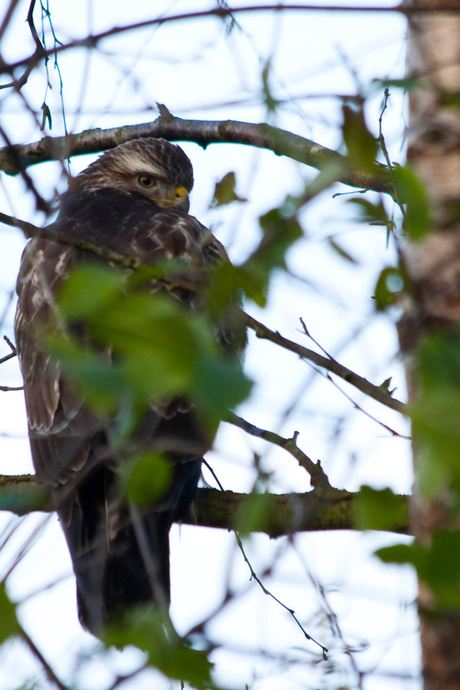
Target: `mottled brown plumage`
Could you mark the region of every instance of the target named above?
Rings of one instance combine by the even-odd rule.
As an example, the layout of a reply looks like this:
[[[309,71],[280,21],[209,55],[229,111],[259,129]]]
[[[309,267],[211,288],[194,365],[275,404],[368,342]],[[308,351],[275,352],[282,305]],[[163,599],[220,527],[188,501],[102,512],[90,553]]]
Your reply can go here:
[[[57,509],[66,536],[76,575],[80,619],[86,628],[95,632],[122,612],[126,606],[152,600],[165,607],[169,600],[169,529],[173,521],[181,518],[188,509],[199,479],[202,455],[208,448],[191,407],[186,401],[163,401],[146,414],[135,436],[136,446],[148,448],[167,438],[174,470],[172,483],[166,495],[140,514],[122,499],[107,434],[110,421],[102,420],[88,408],[61,371],[59,363],[38,345],[37,335],[50,320],[56,293],[72,266],[89,258],[82,251],[37,237],[29,242],[24,252],[17,284],[16,342],[24,380],[32,456],[38,478],[52,486]],[[193,270],[204,272],[209,263],[225,258],[225,250],[206,228],[188,213],[188,195],[193,185],[193,173],[190,161],[181,149],[163,140],[143,139],[129,142],[105,153],[71,182],[62,198],[56,228],[67,236],[80,238],[149,264],[159,260],[183,260]],[[200,298],[193,290],[178,291],[173,294],[190,308],[199,308]]]

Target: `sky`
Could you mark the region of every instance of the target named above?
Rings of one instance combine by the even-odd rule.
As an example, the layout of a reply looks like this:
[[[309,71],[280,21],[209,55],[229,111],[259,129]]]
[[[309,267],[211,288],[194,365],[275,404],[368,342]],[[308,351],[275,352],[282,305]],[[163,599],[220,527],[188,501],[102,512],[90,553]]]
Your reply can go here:
[[[52,135],[152,121],[159,115],[155,103],[164,103],[173,114],[187,119],[268,122],[341,151],[341,96],[365,93],[367,124],[376,136],[383,95],[372,80],[404,75],[404,18],[390,13],[274,12],[239,13],[232,31],[218,19],[184,20],[138,30],[105,40],[94,50],[78,49],[59,55],[57,70],[53,60],[33,73],[23,90],[24,100],[7,89],[0,91],[1,124],[14,144],[40,140],[41,105],[45,99],[52,113]],[[420,688],[414,575],[406,568],[379,565],[372,553],[377,547],[396,542],[394,534],[316,533],[272,540],[254,534],[245,545],[256,573],[270,571],[263,583],[298,616],[310,634],[331,649],[330,662],[320,662],[319,648],[305,640],[292,618],[253,582],[231,533],[182,525],[171,530],[172,619],[182,634],[215,611],[207,632],[222,647],[213,653],[216,679],[228,688],[280,688],[357,686],[361,671],[365,690]],[[397,358],[396,311],[377,315],[371,296],[381,269],[396,262],[394,248],[386,243],[385,229],[357,223],[349,189],[339,184],[310,203],[300,216],[305,236],[288,252],[288,271],[274,276],[265,310],[247,303],[246,310],[271,328],[309,347],[318,348],[300,331],[300,316],[319,345],[347,366],[379,385],[390,376],[399,398],[405,399],[403,369]],[[250,398],[237,412],[250,422],[290,437],[297,430],[299,446],[314,460],[319,458],[333,486],[356,491],[363,483],[408,494],[412,481],[409,441],[389,433],[379,421],[406,437],[409,428],[399,416],[337,380],[337,387],[295,356],[250,335],[244,371],[257,383]],[[30,534],[38,533],[7,581],[11,598],[20,603],[21,622],[64,681],[88,690],[108,688],[117,673],[128,673],[143,662],[139,651],[97,653],[97,642],[78,626],[70,561],[56,517],[36,514],[19,521],[1,513],[0,529],[15,531],[0,554],[0,573],[6,573]],[[196,181],[190,209],[224,243],[233,262],[241,263],[259,240],[258,217],[301,189],[318,174],[314,170],[268,152],[235,145],[211,145],[205,150],[189,142],[182,146],[193,162]],[[291,456],[224,423],[208,458],[225,489],[249,491],[255,479],[254,454],[259,455],[263,471],[270,473],[269,488],[275,492],[308,491],[308,477]],[[62,42],[157,16],[177,15],[214,6],[211,2],[143,2],[88,1],[72,5],[49,0],[54,35]],[[22,392],[0,393],[0,474],[32,473]],[[0,284],[3,333],[12,337],[14,286],[24,241],[19,231],[1,225]],[[0,649],[0,690],[11,690],[34,678],[40,689],[50,687],[33,658],[19,641]],[[0,210],[39,225],[45,221],[25,191],[22,179],[0,176]],[[406,105],[398,89],[392,89],[382,128],[392,161],[403,161]],[[25,19],[29,3],[20,2],[2,46],[2,58],[12,62],[34,50]],[[48,163],[28,169],[38,189],[48,200],[66,187],[61,163]],[[249,201],[215,209],[210,207],[215,183],[231,170],[236,172],[238,194]],[[271,114],[263,101],[261,71],[270,62],[269,86],[280,106]],[[17,361],[2,365],[0,385],[21,385]],[[138,690],[152,686],[152,671],[122,686]],[[70,171],[74,176],[96,157],[84,156],[71,160]],[[235,594],[234,602],[220,610],[227,584]],[[349,262],[331,248],[332,239],[354,259]],[[44,22],[47,47],[54,45],[48,22]],[[153,674],[157,688],[170,685]],[[41,33],[39,6],[34,17]],[[341,628],[330,624],[333,611]]]

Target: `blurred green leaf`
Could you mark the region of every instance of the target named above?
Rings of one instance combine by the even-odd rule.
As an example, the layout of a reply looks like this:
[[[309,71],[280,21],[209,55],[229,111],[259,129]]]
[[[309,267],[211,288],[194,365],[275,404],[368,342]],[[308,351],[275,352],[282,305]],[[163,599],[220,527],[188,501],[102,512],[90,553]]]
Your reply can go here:
[[[381,530],[394,531],[407,524],[408,518],[408,510],[407,501],[404,496],[394,494],[388,487],[382,490],[375,490],[368,486],[362,485],[356,497],[355,519],[357,528],[361,530]]]
[[[375,171],[375,160],[377,155],[378,147],[377,141],[367,128],[364,115],[362,108],[357,110],[348,105],[343,105],[343,124],[342,128],[343,138],[346,145],[350,162],[352,167],[371,173]]]
[[[120,649],[132,644],[146,652],[149,664],[163,673],[166,677],[190,683],[195,688],[215,688],[210,676],[212,666],[207,657],[207,652],[192,649],[186,641],[178,637],[166,616],[153,606],[147,605],[130,612],[118,625],[109,626],[103,633],[103,637],[106,644],[115,646]]]
[[[412,90],[420,85],[420,77],[415,76],[399,79],[381,79],[373,80],[373,83],[376,84],[379,88],[383,88],[392,87],[401,88],[408,91]]]
[[[43,131],[44,131],[47,123],[50,130],[52,130],[52,116],[51,111],[49,107],[46,103],[47,102],[43,102],[41,107],[42,113],[42,120],[40,128],[42,132]]]
[[[287,216],[282,212],[283,205],[279,208],[273,209],[259,219],[263,235],[259,244],[254,251],[241,266],[234,266],[228,262],[216,267],[211,278],[207,294],[207,304],[211,314],[215,314],[224,309],[230,300],[238,300],[242,292],[259,306],[264,307],[266,303],[268,289],[271,273],[275,268],[285,268],[285,254],[292,244],[304,234],[296,216]]]
[[[460,418],[460,330],[456,330],[431,332],[423,338],[418,347],[416,377],[419,393],[416,399],[410,406],[413,433],[419,447],[418,468],[418,489],[425,498],[433,498],[440,492],[450,491],[454,485],[460,485],[460,426],[458,422]]]
[[[444,90],[446,91],[440,91],[439,96],[439,101],[441,106],[451,107],[456,109],[460,108],[460,91],[453,92]]]
[[[404,281],[401,270],[395,267],[386,267],[381,271],[376,284],[374,295],[376,307],[378,311],[383,311],[396,302],[404,288]]]
[[[436,599],[438,609],[445,610],[459,609],[460,605],[460,532],[441,530],[433,533],[430,545],[426,547],[416,542],[410,545],[397,545],[380,549],[375,553],[384,563],[412,564],[416,569],[418,575],[431,589]]]
[[[10,600],[6,592],[5,583],[1,581],[0,586],[0,645],[4,643],[9,638],[19,633],[20,631],[20,627],[16,615],[16,607]]]
[[[63,285],[59,295],[58,302],[60,310],[64,318],[72,320],[95,318],[120,295],[125,278],[120,270],[108,267],[94,262],[81,264],[75,267]]]
[[[432,229],[433,225],[431,209],[428,195],[424,186],[413,170],[410,166],[395,166],[392,173],[392,177],[399,200],[406,205],[406,210],[404,220],[404,228],[411,239],[416,240],[420,240]]]
[[[216,183],[213,198],[210,206],[216,207],[229,204],[234,201],[245,202],[248,200],[238,196],[235,191],[236,181],[235,172],[228,172],[222,179],[222,180]]]
[[[351,263],[355,264],[359,263],[340,245],[331,237],[328,237],[327,240],[332,250],[342,258]]]
[[[216,268],[227,271],[228,284],[223,290],[218,287],[215,294],[226,292],[227,303],[218,304],[211,323],[205,315],[187,310],[181,303],[162,293],[150,293],[141,285],[124,280],[123,274],[95,265],[81,267],[69,277],[58,304],[63,315],[71,319],[79,319],[77,333],[83,333],[83,341],[61,329],[46,336],[48,346],[60,361],[63,368],[74,380],[76,388],[98,414],[115,415],[120,423],[112,438],[118,445],[134,427],[142,413],[153,401],[176,396],[185,396],[192,400],[206,428],[214,435],[220,420],[227,410],[242,401],[249,392],[251,385],[229,353],[221,351],[216,342],[216,334],[222,326],[241,331],[235,354],[245,345],[245,332],[238,309],[237,286],[245,270],[236,271],[228,263]]]
[[[265,306],[266,300],[266,284],[257,276],[252,274],[247,265],[239,266],[234,266],[228,262],[223,264],[216,266],[211,277],[207,292],[207,306],[210,312],[214,316],[219,315],[231,301],[237,299],[243,293],[261,307]]]
[[[239,504],[235,517],[235,529],[243,536],[247,535],[255,531],[261,530],[267,523],[268,516],[273,505],[274,496],[268,493],[251,493]]]
[[[165,494],[171,483],[172,475],[172,466],[170,461],[163,456],[152,452],[145,452],[132,457],[120,464],[120,469],[125,487],[126,495],[137,505],[141,506],[151,504]]]
[[[346,201],[357,206],[361,213],[360,220],[364,223],[370,223],[382,225],[388,227],[392,222],[388,217],[383,204],[380,200],[375,204],[361,197],[355,197]]]
[[[269,82],[271,67],[271,62],[272,61],[268,60],[263,68],[261,76],[262,76],[262,93],[263,99],[269,113],[271,113],[275,111],[278,105],[278,101],[272,96],[272,94]]]
[[[303,231],[295,215],[287,217],[281,213],[278,207],[260,217],[259,221],[263,235],[258,247],[244,263],[242,267],[253,279],[259,282],[260,290],[264,297],[262,307],[265,304],[271,273],[276,268],[285,269],[285,254],[292,244],[303,236]]]
[[[245,376],[239,363],[233,359],[219,358],[199,358],[195,364],[192,386],[192,398],[203,412],[209,427],[211,437],[215,434],[218,425],[228,410],[235,407],[247,398],[252,388],[252,382]]]

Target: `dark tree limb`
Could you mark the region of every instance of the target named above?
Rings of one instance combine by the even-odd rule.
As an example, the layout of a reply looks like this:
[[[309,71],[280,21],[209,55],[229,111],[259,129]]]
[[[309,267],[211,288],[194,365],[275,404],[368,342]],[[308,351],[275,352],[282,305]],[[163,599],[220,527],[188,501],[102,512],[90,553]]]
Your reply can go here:
[[[329,487],[300,494],[271,494],[270,499],[270,508],[257,531],[263,532],[273,538],[298,532],[351,529],[355,528],[354,515],[356,500],[356,495],[350,492]],[[197,493],[193,511],[184,522],[193,525],[232,530],[235,526],[235,517],[241,504],[248,499],[248,495],[232,492],[206,488],[200,488]],[[0,476],[0,510],[8,511],[20,516],[36,511],[49,512],[53,509],[49,489],[36,482],[33,474],[19,476]],[[250,495],[250,501],[258,501],[258,495]],[[263,494],[260,498],[266,507],[266,498]]]
[[[346,157],[317,143],[288,131],[265,124],[256,124],[229,120],[224,121],[187,120],[172,116],[165,106],[160,106],[160,115],[154,122],[108,129],[93,129],[60,137],[45,137],[39,141],[24,145],[17,145],[0,149],[0,169],[10,175],[18,174],[29,166],[53,160],[64,160],[71,156],[95,153],[113,148],[132,139],[147,137],[161,137],[171,141],[187,141],[194,142],[206,149],[209,144],[220,143],[229,143],[249,145],[270,150],[277,155],[283,155],[320,170],[333,167],[338,181],[350,186],[382,192],[393,193],[387,168],[376,163],[373,174],[350,170]]]

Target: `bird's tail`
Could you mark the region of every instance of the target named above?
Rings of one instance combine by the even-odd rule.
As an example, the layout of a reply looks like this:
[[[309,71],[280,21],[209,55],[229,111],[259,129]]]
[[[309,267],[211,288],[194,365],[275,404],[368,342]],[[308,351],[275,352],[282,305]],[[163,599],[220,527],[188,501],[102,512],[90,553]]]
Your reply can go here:
[[[73,503],[70,521],[63,526],[71,555],[77,582],[77,598],[80,621],[85,628],[96,635],[104,625],[116,620],[130,607],[149,602],[167,610],[170,598],[169,549],[169,531],[173,521],[180,521],[186,514],[194,497],[201,470],[201,458],[192,458],[174,464],[172,482],[166,494],[154,504],[143,508],[128,503],[122,496],[118,475],[106,466],[99,466],[82,484],[72,498]],[[62,513],[69,514],[69,506],[62,505]]]

